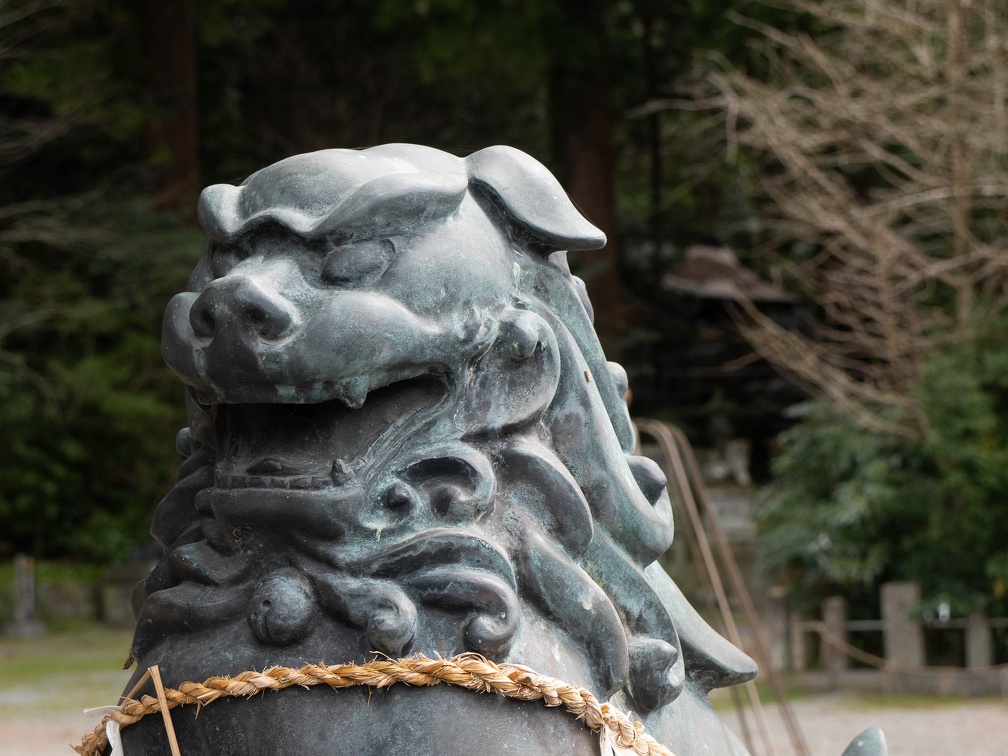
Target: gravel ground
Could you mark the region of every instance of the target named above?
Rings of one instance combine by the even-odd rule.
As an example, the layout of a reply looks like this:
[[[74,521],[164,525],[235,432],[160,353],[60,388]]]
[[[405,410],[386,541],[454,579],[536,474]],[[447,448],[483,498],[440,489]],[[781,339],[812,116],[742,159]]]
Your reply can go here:
[[[861,731],[871,725],[881,726],[886,733],[892,756],[1008,756],[1008,702],[986,700],[969,702],[952,701],[930,702],[926,699],[883,703],[879,698],[863,699],[841,694],[826,694],[800,700],[793,704],[813,756],[840,756],[848,743]],[[80,735],[94,726],[94,722],[82,714],[12,716],[10,712],[0,711],[0,753],[4,756],[72,756],[69,742],[79,743]],[[795,753],[779,715],[772,706],[768,708],[768,720],[778,756],[791,756]],[[729,710],[722,713],[727,724],[737,731],[737,720],[734,712]]]
[[[848,694],[822,694],[792,703],[812,756],[839,756],[854,737],[869,726],[880,726],[885,733],[891,756],[1008,756],[1008,701],[992,700],[957,700],[901,699],[897,702],[874,697],[865,698]],[[767,706],[767,718],[777,756],[792,756],[796,754],[776,706]],[[739,732],[737,715],[729,709],[721,713],[724,720],[734,731]]]

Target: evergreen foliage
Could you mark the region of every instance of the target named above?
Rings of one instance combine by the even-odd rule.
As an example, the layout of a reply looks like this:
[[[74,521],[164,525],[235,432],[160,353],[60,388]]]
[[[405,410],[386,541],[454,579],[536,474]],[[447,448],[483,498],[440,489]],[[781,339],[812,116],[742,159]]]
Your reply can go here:
[[[858,592],[888,580],[919,580],[929,601],[949,603],[958,614],[981,608],[997,613],[1008,608],[1008,528],[1004,497],[1008,487],[1008,362],[1008,350],[1005,346],[1005,322],[984,329],[976,341],[960,345],[930,361],[916,397],[925,411],[928,430],[922,441],[872,431],[820,403],[803,404],[792,411],[798,423],[779,437],[780,452],[773,464],[774,482],[762,492],[759,513],[762,553],[766,568],[799,588],[799,595],[813,602],[833,592]]]
[[[145,148],[144,131],[157,116],[157,105],[146,101],[127,64],[133,25],[127,4],[6,2],[0,20],[0,107],[0,270],[0,554],[20,549],[39,555],[71,555],[105,561],[122,556],[144,539],[151,507],[170,483],[175,462],[163,447],[183,422],[178,388],[160,364],[159,317],[170,294],[183,285],[200,237],[173,218],[154,213],[143,196],[151,191],[153,166],[163,159]]]

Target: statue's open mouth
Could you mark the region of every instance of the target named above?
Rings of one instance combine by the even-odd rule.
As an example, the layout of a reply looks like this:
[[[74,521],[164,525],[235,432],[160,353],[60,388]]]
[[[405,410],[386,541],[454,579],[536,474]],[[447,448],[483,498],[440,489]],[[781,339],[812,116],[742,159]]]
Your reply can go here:
[[[394,383],[371,392],[360,409],[352,409],[339,399],[312,404],[219,404],[214,406],[217,459],[214,484],[216,489],[277,489],[297,491],[321,491],[344,486],[370,458],[381,455],[401,427],[416,427],[417,414],[426,414],[446,397],[447,389],[445,381],[431,374]]]

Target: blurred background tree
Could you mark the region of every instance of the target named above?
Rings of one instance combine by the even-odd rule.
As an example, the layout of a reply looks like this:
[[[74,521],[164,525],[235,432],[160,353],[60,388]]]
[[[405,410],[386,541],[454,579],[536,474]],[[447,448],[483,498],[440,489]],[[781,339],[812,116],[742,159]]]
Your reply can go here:
[[[778,28],[738,15],[738,21],[756,30],[760,69],[756,76],[717,58],[702,81],[707,101],[727,114],[728,151],[745,153],[756,167],[764,238],[761,246],[819,309],[820,315],[803,334],[781,329],[750,306],[739,321],[745,335],[766,358],[864,426],[920,440],[927,434],[927,417],[914,393],[931,352],[974,338],[976,326],[1001,312],[1008,301],[1006,273],[1008,161],[1006,98],[1008,94],[1008,10],[1002,2],[927,0],[906,4],[883,0],[799,1],[787,5],[803,18],[804,28]]]
[[[732,19],[756,33],[744,64],[716,52],[706,58],[686,107],[715,113],[722,123],[722,151],[732,165],[752,171],[750,190],[760,229],[752,258],[777,267],[813,308],[799,328],[789,327],[740,294],[735,321],[756,351],[819,401],[797,411],[798,424],[783,435],[773,483],[763,494],[763,548],[768,563],[820,596],[829,591],[872,586],[885,579],[920,580],[931,596],[951,596],[953,605],[994,603],[1005,595],[1008,539],[1004,376],[1008,259],[1008,5],[986,0],[793,0],[776,6],[793,15],[770,24],[747,12]]]
[[[172,217],[152,212],[156,157],[144,135],[157,118],[156,106],[135,81],[133,27],[125,10],[105,5],[53,0],[0,3],[0,405],[0,551],[25,550],[38,555],[72,554],[106,560],[134,546],[150,518],[145,509],[161,494],[174,466],[162,447],[178,425],[177,392],[164,375],[159,356],[157,319],[165,298],[184,277],[197,236]]]
[[[292,153],[399,141],[424,143],[462,155],[494,143],[511,144],[542,159],[611,242],[606,250],[571,260],[588,283],[605,348],[629,368],[636,414],[672,418],[700,445],[740,435],[752,441],[755,478],[767,481],[774,438],[787,427],[762,509],[766,563],[814,594],[895,577],[924,579],[930,590],[991,597],[1008,589],[1004,492],[1004,342],[1006,10],[992,0],[802,0],[771,5],[740,3],[744,16],[715,0],[670,3],[657,0],[301,0],[144,0],[0,0],[0,557],[19,550],[42,556],[114,561],[145,541],[150,513],[175,473],[170,439],[182,425],[181,388],[159,361],[160,313],[202,250],[192,213],[200,186],[233,181]],[[783,294],[770,306],[739,297],[731,324],[721,300],[674,293],[668,284],[698,244],[771,280]],[[957,569],[935,569],[937,549],[946,549]],[[818,405],[786,409],[811,395]]]
[[[581,207],[611,235],[610,249],[578,262],[595,295],[601,329],[615,354],[628,327],[622,315],[614,181],[620,117],[640,67],[623,69],[612,62],[639,58],[642,23],[650,29],[647,54],[684,60],[677,23],[691,14],[644,3],[499,0],[477,4],[452,0],[311,0],[295,3],[272,0],[145,1],[111,0],[0,0],[0,400],[0,556],[16,552],[106,560],[120,558],[144,540],[152,506],[170,484],[175,464],[169,440],[183,423],[181,389],[159,360],[160,315],[170,295],[180,289],[203,243],[192,214],[201,185],[237,180],[289,154],[334,146],[363,146],[392,141],[422,142],[463,155],[492,143],[509,143],[540,157],[560,175]]]

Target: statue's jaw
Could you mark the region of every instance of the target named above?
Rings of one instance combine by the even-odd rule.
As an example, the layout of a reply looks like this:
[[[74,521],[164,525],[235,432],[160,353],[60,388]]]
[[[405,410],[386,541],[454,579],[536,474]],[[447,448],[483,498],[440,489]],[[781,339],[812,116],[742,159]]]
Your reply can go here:
[[[381,452],[401,430],[432,410],[445,399],[448,389],[444,381],[430,374],[398,382],[371,392],[358,409],[352,409],[340,398],[312,404],[254,403],[242,404],[219,404],[210,408],[214,420],[216,455],[214,488],[222,490],[247,489],[276,489],[298,491],[321,491],[345,487],[367,463]]]

